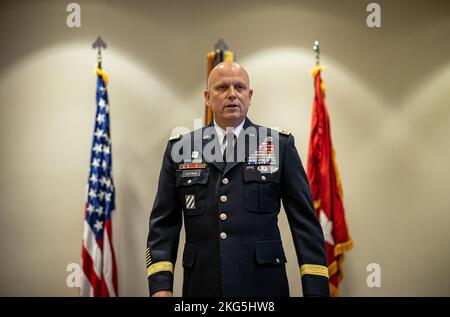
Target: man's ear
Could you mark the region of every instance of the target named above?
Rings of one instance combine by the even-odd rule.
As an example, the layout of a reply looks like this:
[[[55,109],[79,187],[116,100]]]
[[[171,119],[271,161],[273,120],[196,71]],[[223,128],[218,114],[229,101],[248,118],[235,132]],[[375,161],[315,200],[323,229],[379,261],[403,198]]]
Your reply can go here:
[[[210,105],[210,95],[208,90],[205,90],[204,92],[204,96],[205,102],[209,107]]]
[[[249,100],[251,103],[253,92],[253,91],[251,88],[249,91]]]

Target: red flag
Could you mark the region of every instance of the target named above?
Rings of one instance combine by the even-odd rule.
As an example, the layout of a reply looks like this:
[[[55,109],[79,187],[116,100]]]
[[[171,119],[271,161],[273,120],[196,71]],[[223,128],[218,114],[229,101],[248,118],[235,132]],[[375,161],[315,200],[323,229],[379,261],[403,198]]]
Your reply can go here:
[[[321,66],[318,66],[311,72],[314,77],[315,97],[313,105],[311,130],[307,171],[315,206],[316,212],[322,227],[326,244],[330,285],[330,291],[333,296],[338,296],[338,288],[343,276],[342,273],[342,266],[344,257],[344,253],[352,248],[352,241],[346,224],[343,203],[343,196],[340,178],[336,162],[334,149],[332,144],[329,117],[325,102],[325,97],[324,84],[321,78]]]

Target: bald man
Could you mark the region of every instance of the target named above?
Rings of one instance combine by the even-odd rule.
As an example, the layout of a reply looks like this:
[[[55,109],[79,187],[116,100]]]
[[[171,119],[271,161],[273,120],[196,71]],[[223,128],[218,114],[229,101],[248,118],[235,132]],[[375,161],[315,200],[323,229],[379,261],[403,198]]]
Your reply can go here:
[[[150,217],[146,254],[148,282],[151,296],[172,296],[174,268],[177,256],[180,230],[184,219],[186,241],[183,251],[183,296],[233,297],[244,296],[284,297],[290,296],[285,267],[286,259],[277,222],[282,200],[289,223],[297,257],[304,296],[329,296],[328,271],[323,233],[316,217],[313,202],[305,172],[294,144],[294,138],[289,132],[274,130],[254,124],[246,117],[253,94],[247,72],[241,65],[233,62],[224,62],[216,66],[209,75],[207,88],[204,93],[205,102],[212,108],[214,119],[209,126],[182,136],[170,137],[163,159],[156,197]]]

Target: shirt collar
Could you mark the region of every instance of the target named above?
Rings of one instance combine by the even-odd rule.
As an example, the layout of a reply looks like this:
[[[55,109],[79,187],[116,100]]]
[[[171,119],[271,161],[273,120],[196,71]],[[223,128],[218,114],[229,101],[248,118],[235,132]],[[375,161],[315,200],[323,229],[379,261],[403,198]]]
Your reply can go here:
[[[218,137],[219,144],[222,144],[225,136],[226,132],[223,128],[218,125],[214,119],[214,125],[217,137]],[[235,135],[237,139],[243,127],[245,121],[245,117],[244,119],[238,126],[233,129],[233,132]]]

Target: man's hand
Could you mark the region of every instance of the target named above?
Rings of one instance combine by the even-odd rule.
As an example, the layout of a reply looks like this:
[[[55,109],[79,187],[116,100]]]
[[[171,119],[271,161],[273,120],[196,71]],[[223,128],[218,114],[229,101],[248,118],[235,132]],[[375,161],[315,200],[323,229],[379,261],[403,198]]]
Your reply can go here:
[[[158,291],[154,293],[151,297],[173,297],[173,293],[170,291]]]

